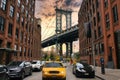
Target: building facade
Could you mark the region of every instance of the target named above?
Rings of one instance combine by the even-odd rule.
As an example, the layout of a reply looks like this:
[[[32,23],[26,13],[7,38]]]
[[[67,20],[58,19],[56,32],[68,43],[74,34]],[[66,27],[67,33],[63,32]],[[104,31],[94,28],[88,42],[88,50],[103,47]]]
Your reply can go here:
[[[35,8],[35,0],[0,0],[0,64],[7,64],[11,61],[16,60],[30,60],[28,61],[35,59],[39,59],[40,57],[40,50],[34,52],[36,48],[35,46],[34,48],[35,42],[35,38],[33,37],[37,36],[33,34],[36,34],[35,30],[37,25],[36,22],[36,20],[34,16]],[[41,42],[41,38],[39,36],[37,40]],[[41,48],[40,45],[41,45],[40,42],[39,42],[37,47]],[[34,56],[34,55],[39,55],[35,57]]]
[[[80,55],[80,59],[83,60],[87,61],[89,64],[93,64],[95,60],[95,65],[100,66],[100,58],[102,57],[104,58],[105,66],[105,67],[112,68],[120,68],[120,33],[120,0],[83,0],[81,7],[79,11],[78,16],[79,36]]]

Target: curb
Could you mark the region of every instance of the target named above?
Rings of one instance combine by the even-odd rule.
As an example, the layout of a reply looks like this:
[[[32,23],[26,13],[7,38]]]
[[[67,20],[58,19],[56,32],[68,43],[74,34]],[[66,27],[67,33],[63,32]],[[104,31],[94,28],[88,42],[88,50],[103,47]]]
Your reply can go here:
[[[105,79],[99,76],[95,75],[96,77],[102,80],[106,80]]]

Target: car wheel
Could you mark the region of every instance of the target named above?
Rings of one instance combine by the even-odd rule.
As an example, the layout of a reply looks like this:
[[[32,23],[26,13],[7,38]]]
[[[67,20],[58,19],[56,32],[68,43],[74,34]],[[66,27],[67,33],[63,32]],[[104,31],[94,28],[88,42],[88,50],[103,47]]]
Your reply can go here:
[[[72,73],[75,74],[74,69],[72,69]]]
[[[79,77],[80,77],[80,75],[78,76],[77,70],[76,69],[74,73],[76,77]]]
[[[6,74],[5,80],[10,80],[10,77],[7,75]]]
[[[40,67],[40,71],[42,71],[42,67]]]
[[[19,79],[23,80],[25,76],[25,73],[23,72],[22,71],[21,78]]]
[[[90,77],[91,78],[95,78],[95,71],[94,71],[89,75]]]
[[[32,71],[31,69],[29,75],[32,75]]]

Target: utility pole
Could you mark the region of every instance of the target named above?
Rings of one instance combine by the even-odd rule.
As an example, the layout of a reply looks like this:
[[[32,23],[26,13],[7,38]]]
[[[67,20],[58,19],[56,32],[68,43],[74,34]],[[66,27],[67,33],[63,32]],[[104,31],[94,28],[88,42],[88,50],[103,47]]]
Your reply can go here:
[[[94,70],[96,70],[95,67],[95,53],[94,40],[94,30],[92,28],[92,49],[93,61]]]

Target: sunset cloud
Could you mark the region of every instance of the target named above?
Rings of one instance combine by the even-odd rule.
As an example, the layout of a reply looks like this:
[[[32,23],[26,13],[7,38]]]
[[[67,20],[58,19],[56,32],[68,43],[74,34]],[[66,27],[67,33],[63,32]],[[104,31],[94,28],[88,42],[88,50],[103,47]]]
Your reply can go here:
[[[55,18],[56,13],[55,11],[56,5],[58,8],[67,9],[72,9],[73,13],[72,14],[72,25],[73,25],[77,24],[78,20],[77,17],[78,19],[78,11],[82,2],[82,0],[36,0],[35,16],[35,17],[43,19],[42,20],[42,26],[41,24],[42,28],[42,40],[50,36],[51,34],[52,36],[55,32],[56,25],[55,27],[56,20],[55,22],[56,16]]]

